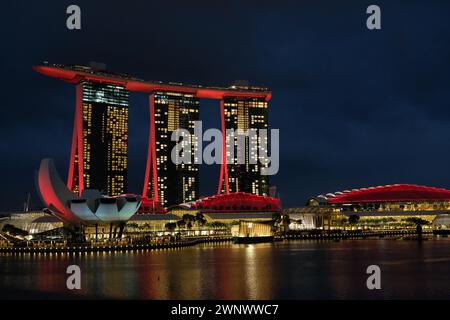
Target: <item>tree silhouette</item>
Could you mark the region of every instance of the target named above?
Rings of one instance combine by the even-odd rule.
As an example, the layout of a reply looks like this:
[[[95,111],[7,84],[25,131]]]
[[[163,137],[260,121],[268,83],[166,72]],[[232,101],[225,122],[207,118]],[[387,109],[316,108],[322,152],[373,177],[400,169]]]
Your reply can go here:
[[[352,215],[348,218],[348,222],[353,225],[358,223],[358,222],[360,219],[361,218],[357,215]]]

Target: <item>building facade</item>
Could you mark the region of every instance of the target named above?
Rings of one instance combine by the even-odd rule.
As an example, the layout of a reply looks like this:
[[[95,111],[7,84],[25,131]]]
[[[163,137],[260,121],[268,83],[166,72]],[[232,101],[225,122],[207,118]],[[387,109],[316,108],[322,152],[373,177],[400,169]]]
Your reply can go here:
[[[227,163],[229,187],[229,192],[245,192],[259,195],[268,196],[269,193],[268,176],[261,174],[261,169],[268,165],[259,161],[258,152],[267,151],[268,145],[268,136],[261,136],[259,129],[268,129],[268,102],[263,98],[237,97],[224,97],[223,101],[224,107],[224,117],[225,129],[231,129],[238,133],[233,136],[227,136]]]
[[[72,145],[71,164],[69,169],[68,186],[73,192],[81,194],[84,189],[96,189],[106,195],[113,196],[126,193],[127,174],[128,130],[128,115],[129,93],[122,85],[85,81],[77,84],[77,101],[75,121]]]
[[[156,166],[158,190],[158,197],[160,202],[164,207],[196,200],[199,194],[199,165],[195,163],[195,157],[198,146],[198,138],[194,134],[195,121],[199,121],[199,99],[193,95],[184,93],[165,91],[157,91],[152,94],[151,100],[153,104],[154,124],[151,123],[150,126],[154,125]],[[178,129],[183,129],[186,131],[181,131],[180,145],[185,150],[189,150],[183,143],[190,142],[190,163],[186,163],[178,164],[171,159],[171,154],[178,142],[172,140],[172,134]],[[154,182],[150,181],[147,194],[154,198]]]
[[[352,219],[354,221],[358,221],[359,225],[370,228],[406,227],[412,223],[413,219],[421,219],[430,223],[438,216],[450,214],[450,190],[433,187],[408,184],[395,184],[389,185],[347,190],[324,194],[308,199],[307,206],[299,210],[303,213],[313,213],[322,219],[324,226],[330,227],[341,228]]]
[[[81,195],[84,189],[97,189],[110,196],[126,193],[127,176],[128,106],[129,92],[137,92],[149,95],[150,117],[149,138],[146,167],[142,189],[143,213],[164,213],[169,206],[194,201],[199,198],[198,164],[195,158],[199,142],[194,134],[194,123],[199,120],[199,99],[212,99],[220,101],[221,109],[221,129],[225,134],[227,129],[239,130],[244,133],[253,129],[268,129],[268,102],[273,94],[269,88],[240,84],[227,87],[209,86],[145,80],[126,74],[111,72],[102,67],[54,64],[45,64],[32,67],[39,73],[76,85],[77,91],[75,120],[67,185],[70,190]],[[259,151],[267,151],[267,137],[250,135],[244,139],[244,148],[231,148],[227,150],[227,140],[222,138],[222,162],[217,193],[248,193],[248,197],[255,195],[268,196],[268,177],[261,174],[261,169],[268,165],[260,162]],[[177,142],[171,139],[173,132],[177,129],[185,129],[183,140],[191,142],[191,163],[172,163],[171,153]],[[239,143],[240,137],[231,139]],[[227,162],[227,153],[231,157]]]

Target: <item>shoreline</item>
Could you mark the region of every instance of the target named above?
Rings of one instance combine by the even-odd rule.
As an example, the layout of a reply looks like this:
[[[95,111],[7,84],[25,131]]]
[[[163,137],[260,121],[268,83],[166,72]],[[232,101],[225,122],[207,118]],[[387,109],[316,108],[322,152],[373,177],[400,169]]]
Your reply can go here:
[[[189,247],[204,243],[210,243],[233,242],[233,236],[225,236],[227,237],[203,238],[168,243],[154,244],[138,244],[116,245],[86,246],[74,245],[62,247],[0,247],[0,253],[11,253],[15,254],[26,253],[76,253],[111,252],[140,251],[138,250],[152,250],[169,249]],[[329,241],[336,240],[356,239],[383,238],[410,236],[416,235],[415,230],[392,230],[394,231],[362,232],[342,232],[311,234],[292,234],[279,237],[275,237],[274,242],[300,240],[325,240]],[[432,235],[432,232],[424,232],[423,235]]]
[[[17,254],[24,253],[80,253],[103,252],[122,252],[127,251],[150,250],[168,249],[188,247],[203,243],[213,243],[228,242],[232,241],[232,237],[220,237],[218,238],[205,238],[168,243],[154,244],[139,244],[117,245],[86,246],[80,246],[74,245],[62,247],[0,247],[0,253],[13,253]]]

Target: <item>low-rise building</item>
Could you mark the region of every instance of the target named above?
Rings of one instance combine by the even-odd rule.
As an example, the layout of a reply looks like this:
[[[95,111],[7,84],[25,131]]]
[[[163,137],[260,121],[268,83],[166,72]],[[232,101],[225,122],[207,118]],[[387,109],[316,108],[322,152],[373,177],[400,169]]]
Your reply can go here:
[[[318,217],[322,217],[321,228],[340,228],[349,223],[353,224],[357,222],[361,227],[377,228],[395,228],[408,226],[419,220],[429,224],[441,215],[450,214],[450,190],[440,188],[406,184],[394,184],[390,185],[347,190],[321,195],[308,199],[305,211],[314,212]]]

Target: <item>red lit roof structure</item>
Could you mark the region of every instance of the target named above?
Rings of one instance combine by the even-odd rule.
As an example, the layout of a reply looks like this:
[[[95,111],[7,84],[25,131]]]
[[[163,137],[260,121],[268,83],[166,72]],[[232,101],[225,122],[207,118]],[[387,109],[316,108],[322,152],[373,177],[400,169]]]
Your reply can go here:
[[[141,200],[141,205],[138,211],[139,214],[152,214],[150,213],[158,214],[162,214],[167,213],[167,210],[162,206],[160,201],[154,200],[156,199],[146,197],[142,197]]]
[[[220,99],[221,126],[222,132],[226,132],[225,123],[225,111],[223,98],[228,97],[257,98],[267,101],[271,99],[272,94],[269,88],[244,85],[235,85],[228,87],[222,87],[195,85],[169,82],[153,81],[146,81],[127,74],[114,73],[90,67],[77,65],[46,64],[38,66],[33,66],[34,70],[44,75],[59,79],[69,83],[79,84],[84,81],[89,81],[119,85],[130,91],[149,93],[150,119],[150,128],[146,168],[140,213],[165,213],[166,211],[161,205],[158,193],[158,177],[156,165],[156,147],[154,109],[154,91],[168,91],[191,94],[199,98]],[[214,212],[215,210],[223,212],[253,212],[257,211],[268,212],[281,210],[281,205],[279,199],[239,192],[235,193],[229,193],[228,169],[226,155],[226,134],[222,138],[222,160],[219,182],[218,195],[201,199],[191,204],[195,208],[205,209]],[[72,178],[75,171],[75,154],[77,153],[78,161],[79,193],[82,193],[84,187],[83,160],[84,162],[82,131],[82,88],[77,84],[76,109],[74,131],[72,141],[72,152],[69,172],[68,187],[72,190]],[[153,199],[148,193],[148,185],[152,182],[155,187]],[[222,190],[222,183],[224,183],[225,194],[220,194]]]
[[[197,209],[206,212],[277,212],[281,211],[281,203],[279,199],[270,197],[256,195],[243,192],[235,192],[237,193],[219,194],[208,197],[202,198],[190,204],[189,207],[193,209]]]
[[[83,66],[72,66],[66,65],[52,64],[48,65],[34,66],[33,69],[38,72],[47,76],[57,78],[70,83],[78,83],[82,81],[94,81],[115,84],[123,86],[130,91],[151,93],[158,90],[165,91],[172,91],[186,93],[190,93],[200,98],[221,99],[226,96],[239,97],[246,97],[265,98],[268,102],[271,97],[271,93],[270,89],[264,87],[246,86],[232,86],[227,88],[210,86],[192,85],[179,83],[155,81],[146,81],[129,75],[102,71]]]
[[[320,195],[314,198],[318,201],[333,204],[369,203],[384,202],[407,202],[430,201],[450,201],[450,190],[440,188],[416,185],[412,184],[392,184],[394,185],[389,185],[356,189],[342,191],[333,193],[329,193],[325,195]]]

